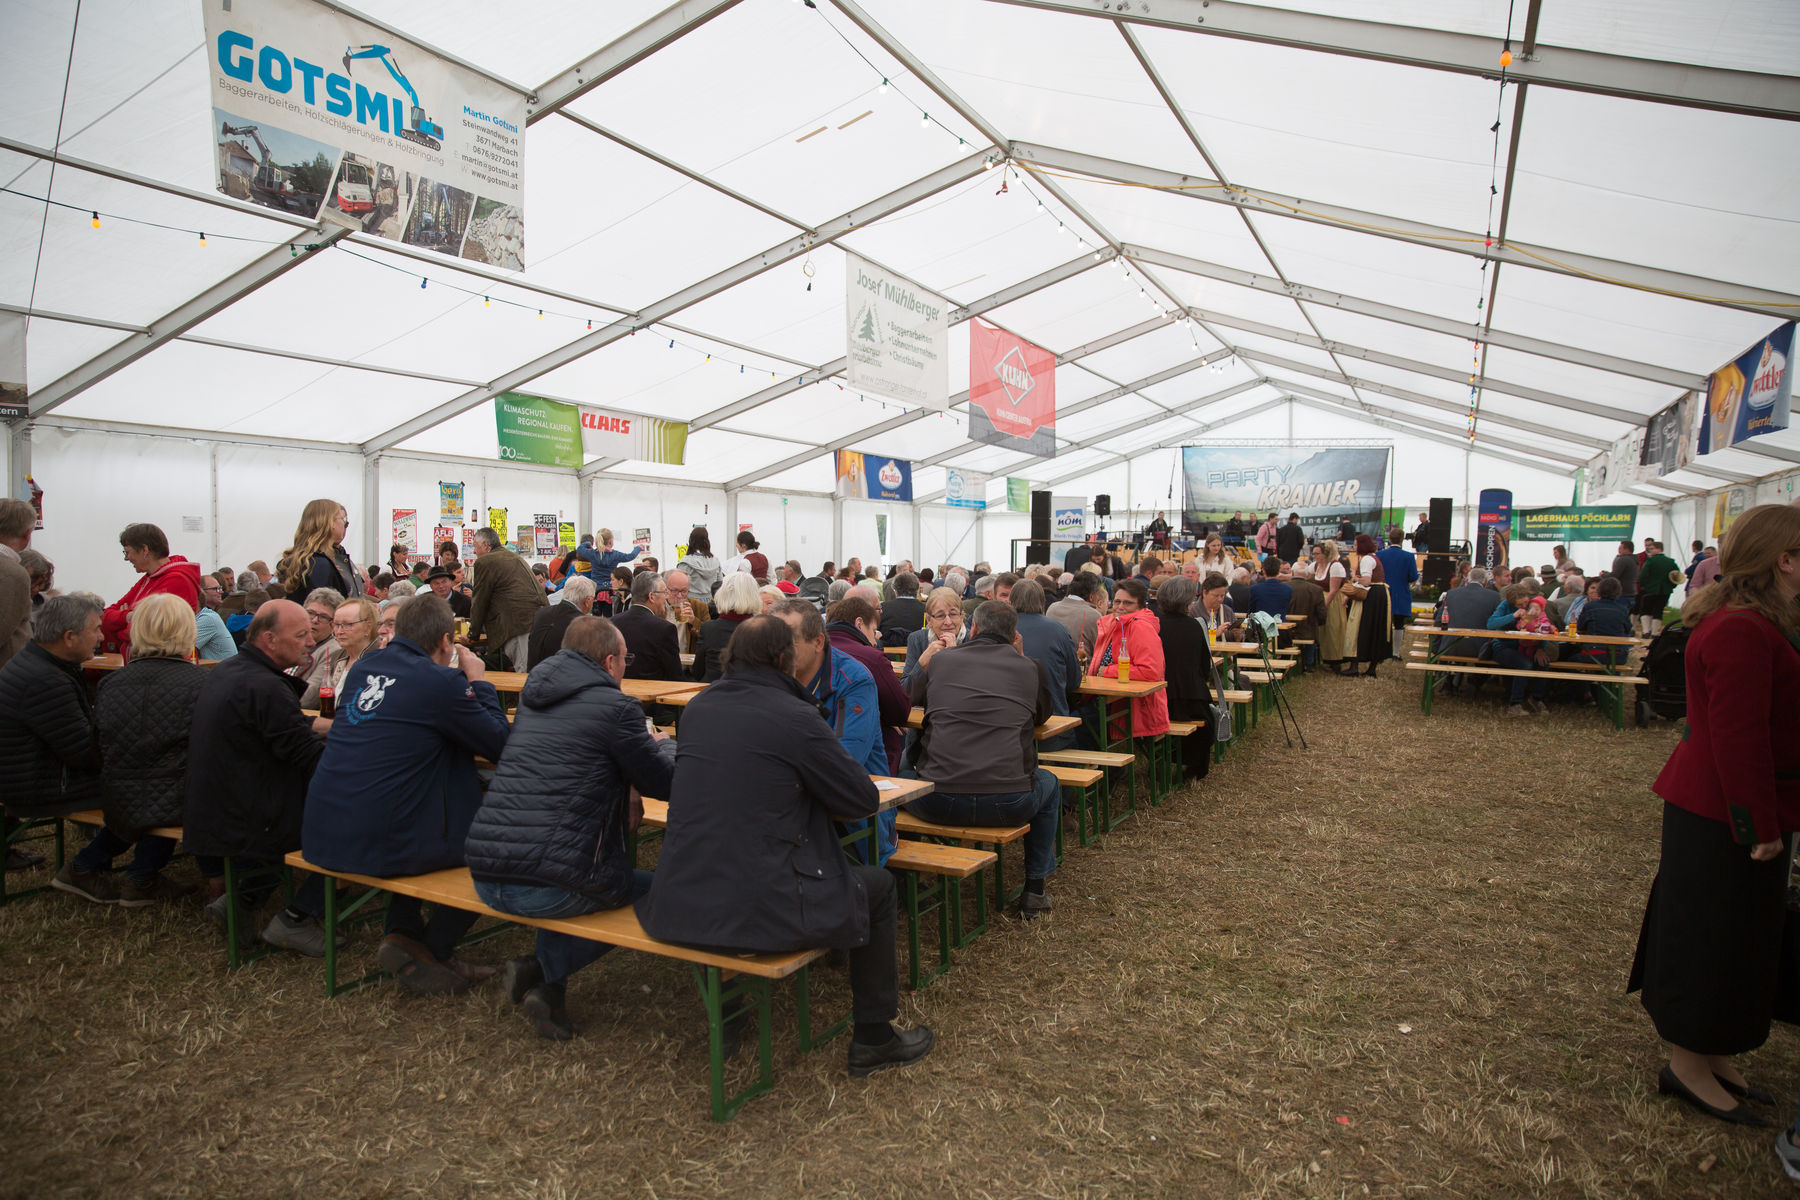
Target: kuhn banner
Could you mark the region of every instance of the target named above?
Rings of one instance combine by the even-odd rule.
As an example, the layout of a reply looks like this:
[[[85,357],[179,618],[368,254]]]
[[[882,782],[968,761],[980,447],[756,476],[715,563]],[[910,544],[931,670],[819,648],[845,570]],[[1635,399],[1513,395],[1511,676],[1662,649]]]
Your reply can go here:
[[[976,318],[970,321],[969,435],[971,440],[1045,457],[1055,456],[1055,356],[1050,352]]]
[[[421,46],[310,0],[204,0],[205,45],[213,106],[211,129],[219,190],[228,196],[445,254],[516,271],[524,270],[522,193],[525,97],[470,69],[452,64]]]
[[[1346,519],[1360,532],[1379,533],[1391,449],[1387,447],[1312,448],[1304,446],[1182,446],[1184,485],[1184,520],[1188,528],[1221,525],[1238,512],[1259,518],[1274,510],[1284,524],[1288,513],[1298,513],[1305,533],[1318,539],[1336,538],[1340,522]]]

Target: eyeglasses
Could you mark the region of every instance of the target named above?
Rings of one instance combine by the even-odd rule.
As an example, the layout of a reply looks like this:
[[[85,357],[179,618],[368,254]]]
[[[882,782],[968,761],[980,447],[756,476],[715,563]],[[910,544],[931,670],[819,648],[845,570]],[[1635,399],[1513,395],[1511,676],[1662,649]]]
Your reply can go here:
[[[307,614],[310,621],[317,623],[331,623],[333,620],[333,614],[327,613],[321,613],[309,610]]]
[[[689,594],[689,588],[669,588],[665,594],[675,597],[686,598]]]
[[[356,628],[365,624],[366,622],[362,620],[353,620],[348,622],[342,621],[332,621],[332,628],[335,630],[347,630]]]

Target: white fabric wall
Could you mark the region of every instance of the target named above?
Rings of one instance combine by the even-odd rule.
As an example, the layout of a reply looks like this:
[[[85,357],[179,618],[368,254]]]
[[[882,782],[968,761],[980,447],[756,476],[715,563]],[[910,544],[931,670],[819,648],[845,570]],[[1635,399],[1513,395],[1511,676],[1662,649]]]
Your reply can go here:
[[[478,465],[457,461],[431,462],[385,456],[379,460],[379,510],[373,514],[358,514],[362,493],[360,484],[346,505],[351,511],[353,552],[379,563],[385,560],[391,541],[392,511],[397,508],[418,509],[418,547],[423,553],[429,545],[433,528],[439,521],[439,481],[463,481],[465,507],[479,510],[478,519],[486,525],[490,507],[506,507],[509,529],[500,533],[510,541],[518,524],[530,524],[535,513],[558,513],[558,521],[578,521],[579,484],[574,474],[515,467],[504,464]],[[374,549],[370,553],[368,537],[372,529],[366,526],[360,536],[355,530],[358,519],[372,522]]]
[[[860,558],[864,567],[881,564],[883,560],[876,518],[884,513],[888,519],[886,562],[895,562],[913,556],[912,505],[860,500],[844,500],[843,505],[843,523],[842,544],[836,547],[835,561],[841,565],[852,556]],[[803,557],[802,562],[811,570],[813,565]]]
[[[829,498],[806,496],[784,496],[768,493],[744,492],[738,496],[738,523],[751,523],[762,553],[770,560],[771,569],[790,558],[797,559],[808,573],[816,571],[826,558],[833,558],[833,503]],[[909,515],[904,506],[892,506],[899,522],[907,522]],[[874,532],[871,520],[868,543],[870,551],[874,549]]]
[[[692,529],[699,524],[706,526],[716,558],[730,558],[736,530],[727,528],[724,489],[689,485],[650,485],[600,476],[594,480],[592,529],[586,526],[582,517],[577,517],[578,535],[593,533],[600,528],[612,528],[618,549],[629,550],[636,528],[651,529],[651,553],[665,570],[677,562],[676,546],[685,544]]]

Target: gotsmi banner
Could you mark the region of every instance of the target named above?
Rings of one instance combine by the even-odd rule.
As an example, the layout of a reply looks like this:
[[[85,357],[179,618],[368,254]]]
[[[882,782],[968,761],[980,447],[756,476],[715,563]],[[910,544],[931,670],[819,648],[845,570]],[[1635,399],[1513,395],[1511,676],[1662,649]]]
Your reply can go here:
[[[1240,446],[1182,446],[1184,482],[1184,520],[1188,527],[1219,525],[1241,512],[1246,522],[1259,521],[1273,510],[1284,525],[1289,512],[1297,512],[1306,534],[1319,538],[1335,537],[1341,520],[1348,519],[1359,532],[1379,533],[1391,447],[1314,448],[1302,446],[1241,447]]]
[[[378,28],[308,0],[203,0],[219,190],[232,197],[434,251],[516,271],[523,270],[522,167],[525,97]]]

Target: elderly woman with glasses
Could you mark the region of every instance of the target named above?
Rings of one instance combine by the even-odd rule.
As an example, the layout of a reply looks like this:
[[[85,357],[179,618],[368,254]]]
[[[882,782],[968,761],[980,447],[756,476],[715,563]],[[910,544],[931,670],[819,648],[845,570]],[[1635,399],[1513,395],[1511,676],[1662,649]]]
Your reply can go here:
[[[966,634],[961,596],[951,588],[941,587],[930,592],[926,601],[924,626],[908,635],[906,646],[907,651],[901,676],[902,683],[907,684],[916,672],[925,668],[939,652],[957,645]]]
[[[380,613],[376,604],[364,595],[344,600],[335,610],[331,626],[336,645],[331,651],[317,658],[307,677],[307,685],[302,701],[302,708],[317,708],[321,687],[330,686],[335,693],[339,690],[350,667],[364,652],[375,646],[380,624]]]

